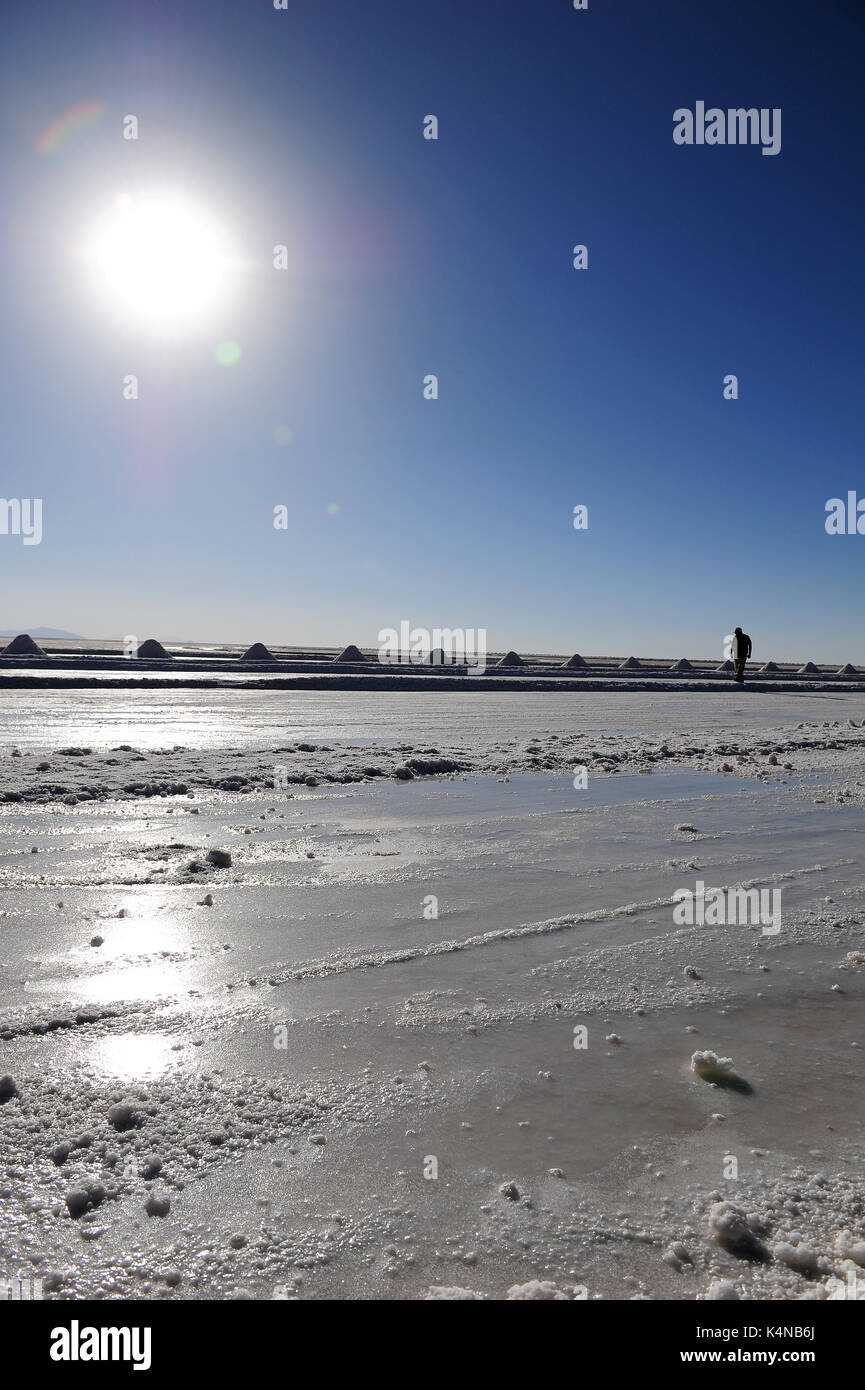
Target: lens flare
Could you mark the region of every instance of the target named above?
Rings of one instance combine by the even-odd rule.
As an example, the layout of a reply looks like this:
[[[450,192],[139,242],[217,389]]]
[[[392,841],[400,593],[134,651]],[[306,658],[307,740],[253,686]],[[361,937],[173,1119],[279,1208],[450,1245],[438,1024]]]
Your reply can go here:
[[[220,364],[226,366],[234,365],[240,358],[242,354],[240,344],[232,340],[226,340],[218,345],[215,351],[215,355]]]
[[[83,129],[98,122],[107,110],[106,102],[99,100],[89,100],[72,107],[49,126],[42,134],[35,147],[40,156],[54,155],[66,142]]]

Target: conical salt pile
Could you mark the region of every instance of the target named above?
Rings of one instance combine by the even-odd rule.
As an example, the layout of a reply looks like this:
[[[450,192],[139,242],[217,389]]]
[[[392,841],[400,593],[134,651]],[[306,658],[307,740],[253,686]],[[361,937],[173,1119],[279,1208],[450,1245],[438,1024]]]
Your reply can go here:
[[[580,654],[576,653],[563,663],[563,669],[584,668],[588,666],[588,663],[584,660]]]
[[[165,660],[169,660],[173,659],[170,654],[157,639],[147,639],[137,650],[137,658],[144,659]]]
[[[339,663],[363,663],[365,658],[356,645],[350,644],[333,660]]]
[[[40,656],[45,656],[46,654],[29,634],[19,634],[3,650],[3,655]]]
[[[277,659],[264,644],[257,642],[250,647],[243,655],[240,659],[245,662],[276,662]]]
[[[759,670],[763,673],[771,673],[778,672],[779,668],[772,660],[763,665]]]
[[[506,653],[499,661],[495,663],[497,666],[514,667],[518,667],[524,664],[522,659],[515,651],[511,650]]]
[[[857,668],[849,663],[847,663],[839,669],[837,673],[839,675],[857,675],[858,673]]]
[[[689,670],[693,669],[691,664],[687,659],[682,658],[669,668],[672,670]]]
[[[641,669],[641,664],[638,659],[630,655],[625,661],[621,663],[618,669],[624,670],[637,669]]]
[[[798,670],[797,674],[820,674],[819,668],[813,663],[809,661]]]

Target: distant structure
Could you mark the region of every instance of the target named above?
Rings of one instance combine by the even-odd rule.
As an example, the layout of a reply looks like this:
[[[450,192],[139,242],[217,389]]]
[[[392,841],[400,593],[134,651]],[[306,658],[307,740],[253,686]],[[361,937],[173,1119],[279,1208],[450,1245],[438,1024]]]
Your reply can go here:
[[[170,660],[174,659],[158,640],[154,639],[148,639],[139,646],[136,655],[138,659],[161,660]]]
[[[524,665],[522,658],[514,651],[510,650],[494,664],[499,667],[520,667]]]
[[[275,663],[277,659],[264,644],[257,642],[250,647],[240,658],[241,661],[250,663],[261,662]]]
[[[357,646],[350,644],[333,660],[338,663],[363,663],[365,658]]]
[[[17,655],[26,656],[36,656],[43,657],[47,654],[34,640],[29,634],[19,634],[3,650],[3,655],[13,656]]]

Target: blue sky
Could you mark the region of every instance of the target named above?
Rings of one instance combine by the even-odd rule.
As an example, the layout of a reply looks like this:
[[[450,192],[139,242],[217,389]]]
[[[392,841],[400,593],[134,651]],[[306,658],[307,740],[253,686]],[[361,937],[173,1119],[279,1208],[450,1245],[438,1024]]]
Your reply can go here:
[[[694,6],[693,0],[595,0],[581,13],[568,0],[290,1],[287,12],[257,3],[6,5],[0,98],[3,118],[3,497],[42,497],[44,537],[37,547],[0,534],[0,627],[57,626],[95,637],[150,635],[208,640],[373,644],[381,627],[485,627],[490,649],[712,656],[737,622],[753,635],[756,656],[865,662],[865,536],[827,536],[825,501],[865,487],[863,459],[863,123],[860,96],[865,24],[853,3]],[[81,232],[115,194],[159,188],[193,195],[232,239],[241,260],[230,302],[205,324],[160,338],[109,308],[81,268]],[[674,109],[715,106],[782,108],[782,152],[770,158],[757,147],[677,147],[672,138]],[[39,140],[66,113],[94,101],[102,113],[39,153]],[[241,360],[223,367],[214,352],[225,339],[241,344]],[[272,269],[272,246],[289,246],[289,270]],[[739,376],[739,400],[722,399],[724,374]],[[121,120],[136,113],[140,139],[123,141]],[[572,269],[574,244],[588,245],[589,270]],[[125,374],[139,376],[139,400],[122,399]],[[439,400],[422,399],[425,374],[439,376]],[[438,115],[439,140],[422,139],[423,117]],[[574,505],[588,505],[589,529],[572,528]],[[273,508],[288,507],[288,529],[273,529]]]

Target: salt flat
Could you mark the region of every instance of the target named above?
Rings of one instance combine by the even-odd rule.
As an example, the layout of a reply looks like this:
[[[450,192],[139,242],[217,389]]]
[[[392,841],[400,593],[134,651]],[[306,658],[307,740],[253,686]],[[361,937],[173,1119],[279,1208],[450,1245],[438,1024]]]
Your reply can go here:
[[[600,732],[651,733],[742,731],[742,723],[770,725],[865,717],[865,692],[803,692],[775,694],[729,683],[709,693],[599,692],[440,692],[252,691],[200,690],[189,691],[99,690],[53,691],[49,689],[0,690],[0,747],[43,752],[66,746],[88,746],[101,751],[127,741],[141,751],[183,744],[201,750],[260,748],[294,739],[421,742],[477,740],[492,746],[502,737]]]
[[[444,1284],[499,1299],[510,1286],[539,1278],[589,1297],[701,1298],[722,1277],[749,1298],[825,1297],[863,1231],[863,1035],[865,696],[664,697],[490,696],[377,697],[360,713],[342,696],[160,694],[158,701],[105,694],[69,708],[19,705],[2,733],[15,800],[0,805],[0,1066],[16,1087],[1,1107],[0,1265],[42,1272],[55,1296],[417,1298]],[[722,887],[757,884],[781,888],[784,914],[777,936],[754,925],[676,927],[672,895],[700,880]],[[730,1200],[761,1222],[767,1247],[813,1244],[819,1265],[800,1273],[782,1259],[742,1260],[710,1235],[709,1208]],[[690,1070],[695,1049],[731,1056],[750,1093],[709,1086]],[[434,747],[472,765],[448,776],[398,778],[393,770]],[[118,741],[146,760],[149,794],[114,785]],[[37,790],[35,763],[44,754],[87,799]],[[276,747],[297,781],[267,787]],[[588,786],[574,786],[575,749],[587,746]],[[159,790],[181,758],[186,791]],[[211,847],[230,850],[230,868],[206,862]],[[222,788],[228,766],[244,769],[241,788]],[[681,1240],[692,1262],[664,1254]]]

